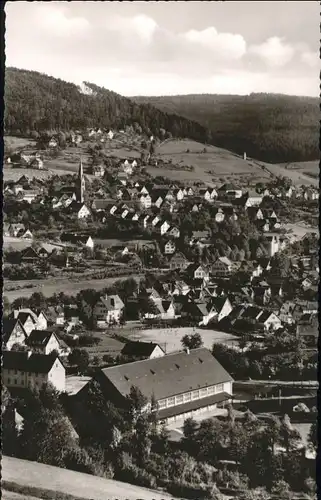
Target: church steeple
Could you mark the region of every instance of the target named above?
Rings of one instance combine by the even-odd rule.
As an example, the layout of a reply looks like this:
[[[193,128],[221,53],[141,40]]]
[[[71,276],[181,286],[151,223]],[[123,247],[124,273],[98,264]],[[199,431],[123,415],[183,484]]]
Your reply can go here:
[[[80,156],[80,161],[78,173],[77,190],[77,201],[78,201],[82,203],[84,202],[85,184],[85,180],[83,170],[82,158]]]

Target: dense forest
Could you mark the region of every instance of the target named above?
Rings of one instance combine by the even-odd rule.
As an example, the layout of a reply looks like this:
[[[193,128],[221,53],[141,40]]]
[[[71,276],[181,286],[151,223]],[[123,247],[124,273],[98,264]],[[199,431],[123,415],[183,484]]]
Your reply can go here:
[[[319,158],[319,127],[320,115],[319,102],[318,98],[290,96],[275,94],[252,94],[248,96],[203,94],[205,95],[190,95],[132,98],[139,104],[149,103],[167,113],[174,113],[198,122],[211,131],[212,143],[220,147],[242,154],[245,150],[248,156],[272,163],[315,160]]]
[[[36,72],[7,67],[5,78],[5,133],[13,135],[28,135],[34,131],[40,132],[49,131],[63,131],[93,127],[107,128],[108,127],[120,129],[138,122],[144,133],[160,136],[160,130],[175,137],[185,137],[204,142],[209,139],[206,129],[199,124],[183,117],[161,111],[155,108],[150,104],[139,104],[116,93],[86,82],[86,86],[93,90],[92,94],[82,93],[76,85]]]

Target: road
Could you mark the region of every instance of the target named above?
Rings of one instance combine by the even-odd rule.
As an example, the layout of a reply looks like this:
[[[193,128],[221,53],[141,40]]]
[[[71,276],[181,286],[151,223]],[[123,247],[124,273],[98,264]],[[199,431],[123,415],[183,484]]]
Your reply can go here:
[[[167,494],[153,490],[148,489],[117,481],[106,479],[68,470],[10,457],[2,456],[2,481],[12,482],[22,485],[50,490],[54,492],[61,492],[79,497],[84,499],[99,500],[114,500],[118,499],[127,500],[171,500],[173,497]]]

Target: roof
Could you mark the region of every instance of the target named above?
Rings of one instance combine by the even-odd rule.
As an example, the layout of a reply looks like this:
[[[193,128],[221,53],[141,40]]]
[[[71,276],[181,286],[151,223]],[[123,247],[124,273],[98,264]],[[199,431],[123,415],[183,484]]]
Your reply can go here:
[[[24,310],[14,310],[12,315],[14,319],[19,319],[22,324],[24,324],[29,318],[29,316],[36,325],[37,319],[37,317],[35,313],[33,313],[33,311],[26,309]]]
[[[118,310],[124,308],[124,304],[120,297],[117,295],[109,295],[105,297],[103,297],[99,300],[103,303],[107,310]]]
[[[232,261],[226,257],[222,256],[224,257],[219,257],[218,260],[223,263],[227,265],[227,266],[231,266],[232,265]]]
[[[158,358],[150,359],[111,367],[101,370],[102,374],[106,377],[123,396],[127,396],[130,392],[132,386],[137,386],[147,399],[153,396],[157,400],[184,393],[191,390],[234,380],[229,374],[212,355],[208,349],[204,348],[191,350],[189,354],[184,351],[166,355]]]
[[[15,351],[3,351],[3,369],[14,369],[25,372],[34,373],[48,373],[51,369],[57,358],[60,359],[55,355],[48,355],[36,353],[32,353]]]
[[[232,183],[226,183],[221,186],[220,186],[218,190],[221,191],[226,191],[231,190],[231,191],[235,190],[239,190],[241,189],[234,184]]]
[[[12,317],[10,318],[3,318],[3,324],[2,328],[3,342],[5,343],[9,340],[12,333],[15,327],[18,325],[22,330],[25,334],[25,331],[22,324],[19,319],[17,319]]]
[[[131,356],[142,356],[147,357],[151,355],[156,347],[162,348],[159,345],[159,344],[151,342],[130,341],[126,343],[121,352],[121,354]]]
[[[32,330],[32,331],[28,337],[27,342],[28,345],[34,345],[45,346],[48,342],[50,338],[54,333],[50,331],[44,330]]]

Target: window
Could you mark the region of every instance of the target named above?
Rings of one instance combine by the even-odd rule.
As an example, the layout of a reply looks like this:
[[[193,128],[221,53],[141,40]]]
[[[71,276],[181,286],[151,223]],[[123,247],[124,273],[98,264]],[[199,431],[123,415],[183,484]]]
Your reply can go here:
[[[24,385],[24,380],[23,381],[22,379],[21,384]]]
[[[14,383],[14,385],[17,385],[17,380],[15,378]]]
[[[159,409],[163,409],[166,408],[166,400],[160,400],[158,403],[158,405]]]
[[[184,402],[184,398],[183,395],[178,395],[180,396],[176,396],[176,404],[182,404]]]
[[[199,391],[197,390],[195,391],[193,391],[192,394],[192,399],[195,400],[199,398]]]
[[[215,387],[213,386],[209,387],[208,388],[208,395],[213,395],[215,392]]]
[[[200,398],[206,397],[207,395],[207,388],[204,388],[200,390]]]
[[[189,392],[185,394],[184,395],[184,402],[188,402],[191,401],[191,393]]]
[[[175,404],[175,397],[171,397],[167,399],[167,407],[174,406]]]
[[[218,384],[217,386],[216,384],[215,391],[216,393],[223,392],[224,387],[223,384]]]
[[[7,380],[8,384],[11,384],[11,379],[9,377]]]

